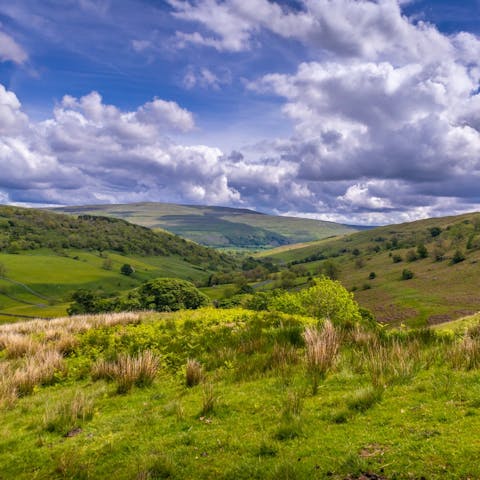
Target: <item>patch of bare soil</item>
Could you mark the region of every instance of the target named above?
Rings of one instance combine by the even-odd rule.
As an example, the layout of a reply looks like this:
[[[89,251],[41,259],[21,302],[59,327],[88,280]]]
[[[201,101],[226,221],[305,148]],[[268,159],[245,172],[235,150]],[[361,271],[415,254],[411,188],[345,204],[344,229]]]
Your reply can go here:
[[[367,472],[363,473],[359,474],[361,475],[356,475],[352,476],[352,475],[347,476],[344,480],[387,480],[386,476],[381,475],[371,472]]]
[[[473,315],[477,311],[467,310],[457,310],[450,313],[434,315],[430,316],[427,321],[428,325],[435,325],[448,322],[462,318],[466,316]]]

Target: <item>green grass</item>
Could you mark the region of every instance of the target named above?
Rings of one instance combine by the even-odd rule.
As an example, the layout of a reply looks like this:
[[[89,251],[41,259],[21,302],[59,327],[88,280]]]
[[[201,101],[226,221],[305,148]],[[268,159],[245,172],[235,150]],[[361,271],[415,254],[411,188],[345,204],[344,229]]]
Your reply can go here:
[[[448,362],[448,353],[454,341],[451,337],[432,337],[428,340],[396,334],[403,349],[415,348],[420,368],[403,381],[388,380],[380,391],[372,388],[370,377],[362,360],[364,340],[344,340],[335,369],[321,383],[318,395],[311,395],[306,381],[302,346],[297,347],[298,358],[286,366],[264,369],[264,361],[288,316],[278,317],[239,310],[203,310],[148,316],[138,326],[128,325],[92,330],[79,335],[80,343],[67,359],[68,374],[58,377],[54,385],[37,387],[32,395],[18,399],[14,405],[3,410],[0,426],[0,461],[2,478],[30,479],[97,478],[248,479],[355,479],[371,472],[387,479],[409,479],[480,478],[480,465],[474,461],[478,452],[478,430],[480,426],[480,372],[475,369],[452,368]],[[145,388],[134,387],[128,394],[118,394],[115,382],[92,381],[87,368],[96,356],[108,354],[109,349],[126,351],[147,346],[163,355],[162,367],[153,385]],[[204,415],[205,390],[202,384],[189,389],[185,384],[183,362],[193,354],[203,364],[216,399],[212,409]],[[312,320],[295,317],[298,326],[311,324]],[[80,407],[70,408],[72,398],[80,398]],[[246,349],[247,340],[257,345],[251,350]]]
[[[433,325],[454,320],[480,311],[480,297],[477,292],[478,266],[480,259],[480,214],[468,214],[454,217],[435,218],[398,225],[392,225],[356,233],[339,238],[327,239],[301,246],[288,246],[259,254],[264,258],[269,258],[285,269],[293,262],[300,262],[312,274],[319,274],[326,261],[334,262],[339,271],[338,278],[349,289],[355,292],[356,299],[362,306],[370,309],[379,321],[397,325],[404,323],[413,326]],[[429,253],[429,257],[411,262],[406,260],[409,251],[416,248],[419,243],[424,243]],[[452,265],[452,259],[457,248],[465,253],[465,261]],[[444,254],[444,261],[435,261],[434,254],[440,240]],[[415,273],[411,280],[401,280],[403,268]],[[429,230],[435,226],[441,229],[441,234],[433,238]],[[393,263],[393,255],[400,255],[404,261]],[[314,255],[323,255],[326,259],[312,260]],[[370,272],[375,272],[376,279],[369,279]],[[392,241],[397,241],[397,247],[393,246]]]
[[[48,317],[65,315],[71,293],[82,288],[98,291],[107,295],[115,295],[140,285],[143,281],[158,277],[182,278],[191,281],[205,281],[211,271],[195,266],[178,256],[157,256],[147,257],[132,255],[127,256],[111,252],[105,252],[112,261],[112,270],[102,269],[104,259],[97,254],[73,249],[64,250],[62,255],[46,249],[26,253],[12,254],[0,253],[0,263],[6,267],[7,278],[23,284],[41,296],[37,296],[22,286],[0,279],[0,312],[17,315]],[[135,268],[135,273],[130,277],[120,274],[120,267],[127,262]],[[9,318],[0,316],[0,322]]]
[[[156,229],[166,230],[204,245],[227,249],[238,249],[255,250],[275,247],[281,245],[310,241],[332,236],[353,232],[354,228],[331,222],[313,220],[293,217],[275,216],[260,214],[251,210],[209,206],[195,206],[158,203],[138,203],[122,205],[98,205],[71,207],[65,207],[57,210],[70,213],[102,215],[121,218],[133,223]]]

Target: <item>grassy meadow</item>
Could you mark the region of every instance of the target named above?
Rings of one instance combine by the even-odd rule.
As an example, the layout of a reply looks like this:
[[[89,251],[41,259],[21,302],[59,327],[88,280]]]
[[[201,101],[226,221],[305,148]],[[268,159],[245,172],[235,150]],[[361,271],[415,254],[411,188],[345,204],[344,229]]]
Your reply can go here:
[[[409,479],[480,478],[478,430],[480,426],[480,337],[477,317],[455,331],[374,330],[364,327],[345,329],[317,319],[273,312],[255,312],[238,309],[205,309],[172,313],[133,313],[61,318],[50,321],[35,320],[0,326],[0,397],[2,421],[0,425],[0,479],[103,478],[110,476],[120,479],[174,478],[266,479]]]

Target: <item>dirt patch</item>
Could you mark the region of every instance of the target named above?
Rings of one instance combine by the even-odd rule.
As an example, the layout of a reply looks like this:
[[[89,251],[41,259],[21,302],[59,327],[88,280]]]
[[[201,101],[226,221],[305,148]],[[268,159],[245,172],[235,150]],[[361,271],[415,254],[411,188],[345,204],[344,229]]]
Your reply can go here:
[[[373,443],[374,444],[369,444],[364,447],[360,450],[359,455],[364,458],[370,458],[374,457],[383,456],[386,450],[385,447],[379,444]]]
[[[427,321],[428,325],[437,325],[443,323],[449,322],[455,320],[477,313],[477,311],[467,310],[457,310],[450,313],[434,315],[430,316]]]
[[[388,480],[385,476],[370,472],[364,472],[366,473],[362,473],[359,475],[350,475],[344,478],[344,480]]]
[[[82,433],[82,429],[79,427],[74,429],[73,429],[68,432],[63,436],[67,438],[73,437],[81,433]]]

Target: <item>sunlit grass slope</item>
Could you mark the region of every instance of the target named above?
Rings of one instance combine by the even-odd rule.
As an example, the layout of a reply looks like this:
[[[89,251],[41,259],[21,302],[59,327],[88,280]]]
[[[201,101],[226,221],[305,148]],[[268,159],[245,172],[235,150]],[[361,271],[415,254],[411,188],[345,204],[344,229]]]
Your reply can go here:
[[[28,322],[0,326],[0,461],[2,478],[36,479],[89,478],[144,479],[148,478],[197,479],[411,479],[480,478],[480,466],[477,460],[480,419],[480,340],[474,327],[464,336],[423,332],[379,332],[359,329],[346,331],[312,319],[275,313],[207,309],[173,314],[122,314]],[[311,387],[314,375],[319,381],[316,394]]]
[[[480,274],[480,214],[473,213],[453,217],[435,218],[397,225],[376,228],[334,239],[327,239],[296,248],[283,247],[263,254],[284,267],[299,263],[312,273],[320,271],[325,264],[333,262],[338,269],[338,277],[346,287],[353,291],[359,303],[372,310],[380,321],[399,324],[403,322],[418,326],[449,321],[480,311],[480,293],[478,289]],[[412,280],[402,280],[403,270],[410,270],[413,274]],[[418,252],[419,244],[426,247],[426,258],[422,258]]]

